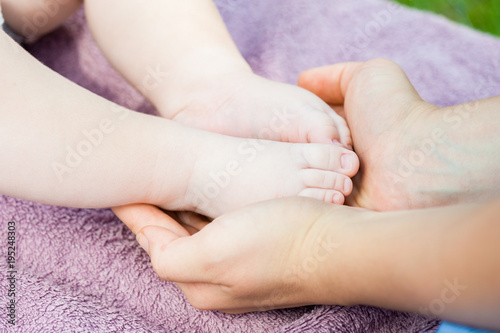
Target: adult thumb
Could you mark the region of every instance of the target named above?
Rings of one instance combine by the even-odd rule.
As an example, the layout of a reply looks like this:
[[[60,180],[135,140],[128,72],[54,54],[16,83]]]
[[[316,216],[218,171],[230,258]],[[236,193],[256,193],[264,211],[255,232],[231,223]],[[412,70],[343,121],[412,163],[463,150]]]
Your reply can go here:
[[[314,93],[326,102],[330,104],[343,105],[346,101],[347,95],[355,96],[360,94],[364,94],[366,99],[377,99],[378,95],[386,95],[391,94],[391,100],[398,102],[402,100],[406,101],[422,100],[401,67],[392,61],[385,59],[375,59],[365,62],[359,62],[341,63],[333,65],[315,68],[305,71],[299,76],[298,85]]]

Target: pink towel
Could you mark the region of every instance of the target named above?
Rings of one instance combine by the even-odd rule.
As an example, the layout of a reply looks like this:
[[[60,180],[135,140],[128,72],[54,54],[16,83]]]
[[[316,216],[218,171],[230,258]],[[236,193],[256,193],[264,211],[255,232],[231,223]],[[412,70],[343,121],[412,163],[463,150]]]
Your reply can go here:
[[[139,248],[132,233],[108,209],[90,210],[53,207],[0,196],[0,250],[2,258],[7,258],[7,234],[9,220],[16,223],[17,244],[16,273],[16,326],[8,325],[9,269],[5,259],[1,259],[0,268],[3,275],[0,284],[0,332],[280,332],[420,332],[434,330],[438,321],[419,316],[362,306],[349,307],[317,306],[239,315],[230,315],[209,311],[199,311],[191,307],[177,287],[158,278],[152,270],[147,254]],[[500,40],[452,23],[441,17],[404,8],[384,0],[295,0],[267,1],[219,0],[218,6],[241,51],[257,73],[276,80],[294,83],[300,71],[315,66],[339,62],[384,57],[394,60],[404,68],[424,99],[441,106],[454,104],[495,95],[500,92]],[[150,105],[111,69],[93,42],[81,11],[63,27],[27,49],[48,66],[80,85],[106,98],[141,112],[154,112]]]

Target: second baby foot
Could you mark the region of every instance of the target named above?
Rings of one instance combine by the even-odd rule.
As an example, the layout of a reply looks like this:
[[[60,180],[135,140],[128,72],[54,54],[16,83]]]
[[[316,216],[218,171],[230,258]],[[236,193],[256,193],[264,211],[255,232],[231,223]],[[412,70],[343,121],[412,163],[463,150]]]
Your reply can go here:
[[[355,175],[359,167],[359,160],[352,151],[332,144],[295,144],[261,140],[234,138],[177,125],[184,129],[177,134],[177,142],[182,142],[177,148],[168,150],[166,158],[178,161],[178,165],[172,165],[166,176],[174,180],[178,186],[172,186],[172,183],[164,184],[158,196],[159,205],[172,210],[191,210],[207,216],[214,217],[255,202],[282,197],[301,196],[319,199],[330,203],[343,204],[345,196],[351,193],[353,186],[350,177]],[[168,200],[166,205],[161,193],[177,193]]]
[[[346,148],[352,145],[350,133],[345,120],[333,111],[329,106],[316,96],[302,88],[269,80],[248,72],[223,73],[213,78],[188,81],[178,85],[183,88],[171,87],[164,95],[164,99],[157,106],[162,114],[168,118],[193,127],[231,136],[244,137],[296,143],[324,143],[341,142]]]

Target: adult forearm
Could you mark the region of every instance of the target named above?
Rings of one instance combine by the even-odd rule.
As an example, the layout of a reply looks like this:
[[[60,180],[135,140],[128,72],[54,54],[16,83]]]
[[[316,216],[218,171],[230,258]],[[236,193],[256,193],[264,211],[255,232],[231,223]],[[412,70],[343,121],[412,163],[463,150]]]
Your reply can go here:
[[[344,246],[340,246],[334,257],[343,259],[332,262],[330,277],[335,280],[331,285],[343,285],[346,304],[366,304],[398,310],[415,312],[471,325],[500,329],[500,302],[497,296],[500,292],[500,261],[498,260],[500,227],[497,216],[500,212],[497,201],[487,206],[455,206],[426,210],[385,213],[375,213],[371,219],[347,225]]]

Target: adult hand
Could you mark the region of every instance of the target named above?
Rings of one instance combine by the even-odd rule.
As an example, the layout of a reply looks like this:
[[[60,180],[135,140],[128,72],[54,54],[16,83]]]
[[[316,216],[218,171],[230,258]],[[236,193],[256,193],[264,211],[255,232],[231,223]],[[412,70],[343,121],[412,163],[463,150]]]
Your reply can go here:
[[[500,137],[496,134],[500,121],[498,114],[500,96],[449,107],[439,108],[423,101],[399,66],[388,60],[377,59],[362,63],[346,63],[308,70],[299,77],[299,85],[313,92],[330,104],[344,104],[345,114],[353,138],[354,148],[360,159],[360,171],[354,179],[354,192],[347,200],[347,204],[378,210],[394,210],[466,203],[486,202],[500,196],[500,154]]]
[[[191,304],[200,309],[215,309],[232,313],[264,310],[313,304],[344,304],[343,288],[336,288],[334,274],[324,272],[326,261],[331,266],[335,264],[340,243],[344,240],[342,236],[343,226],[364,213],[354,208],[330,205],[316,200],[298,197],[262,202],[225,215],[208,224],[198,221],[192,216],[188,219],[192,235],[172,218],[153,206],[139,204],[113,208],[116,214],[137,236],[138,242],[150,255],[153,268],[162,279],[175,282],[185,294]],[[335,290],[335,296],[326,297],[325,286],[330,290]]]
[[[163,279],[176,282],[194,306],[201,309],[213,309],[233,313],[314,304],[333,304],[344,305],[363,304],[430,315],[438,315],[443,319],[496,329],[500,327],[498,317],[500,284],[496,278],[500,271],[498,259],[500,223],[498,224],[499,200],[486,205],[462,205],[428,209],[380,213],[349,207],[332,205],[306,198],[289,198],[257,203],[221,217],[207,225],[191,217],[186,219],[193,232],[201,230],[192,235],[167,215],[152,206],[136,205],[114,208],[115,212],[138,236],[138,240],[150,255],[154,269]],[[433,304],[441,300],[447,304],[437,314]]]
[[[420,200],[418,194],[420,185],[426,185],[432,178],[433,160],[429,159],[408,177],[401,173],[401,159],[426,137],[430,121],[426,119],[437,107],[423,101],[417,93],[401,68],[389,60],[377,59],[362,63],[345,63],[307,70],[299,78],[299,85],[313,92],[331,105],[344,105],[346,117],[351,130],[355,150],[359,157],[361,164],[360,171],[354,179],[355,189],[348,199],[348,204],[379,210],[388,210],[414,208],[426,205],[427,200]]]

